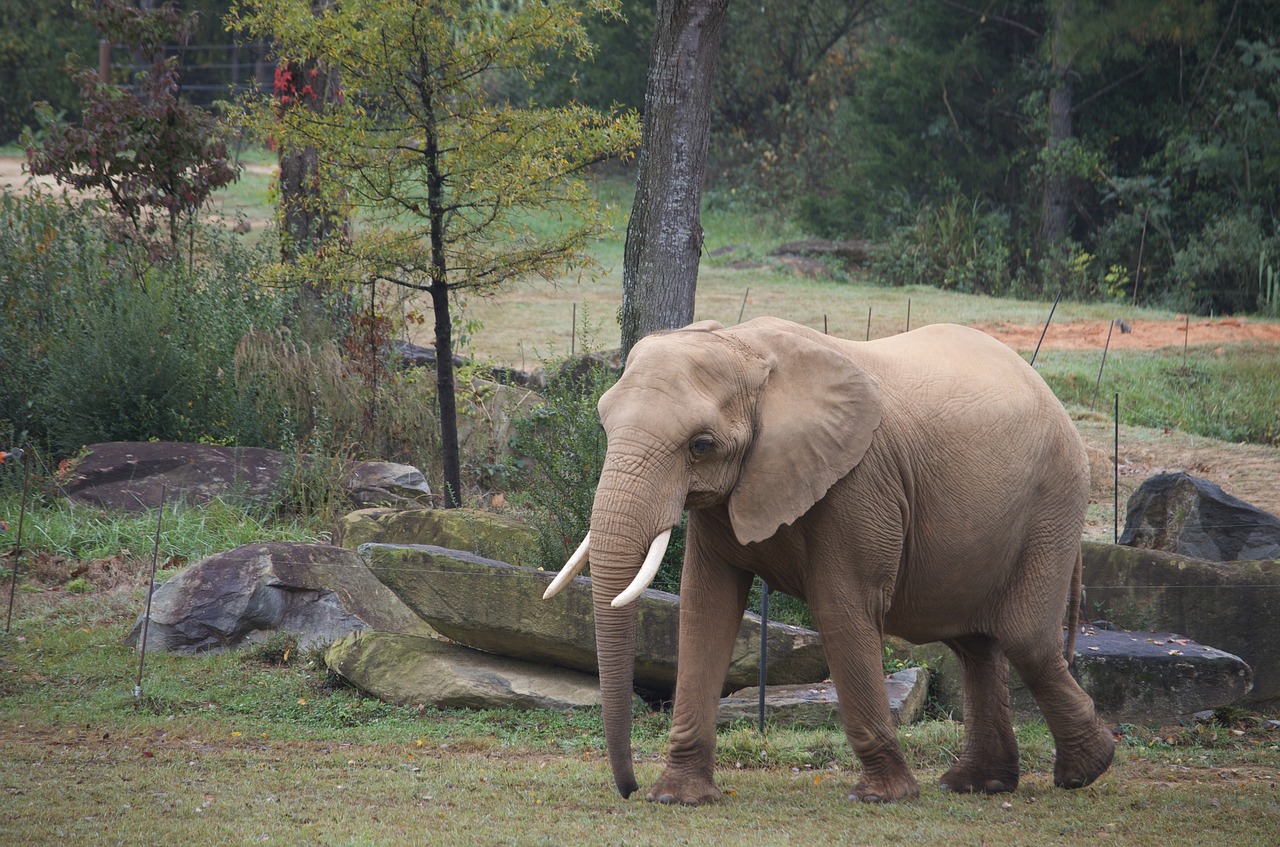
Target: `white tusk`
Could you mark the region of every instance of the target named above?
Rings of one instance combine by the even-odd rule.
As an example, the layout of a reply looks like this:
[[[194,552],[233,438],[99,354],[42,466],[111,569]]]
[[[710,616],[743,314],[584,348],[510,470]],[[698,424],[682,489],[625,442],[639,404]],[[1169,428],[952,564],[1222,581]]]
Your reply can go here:
[[[587,556],[589,548],[590,532],[588,531],[583,540],[564,566],[547,588],[543,596],[544,600],[549,599],[557,594],[580,572],[587,561]]]
[[[610,603],[613,608],[620,608],[629,604],[636,600],[652,582],[656,575],[668,545],[672,531],[670,528],[656,536],[650,547],[647,555],[638,573],[628,588],[623,591]]]

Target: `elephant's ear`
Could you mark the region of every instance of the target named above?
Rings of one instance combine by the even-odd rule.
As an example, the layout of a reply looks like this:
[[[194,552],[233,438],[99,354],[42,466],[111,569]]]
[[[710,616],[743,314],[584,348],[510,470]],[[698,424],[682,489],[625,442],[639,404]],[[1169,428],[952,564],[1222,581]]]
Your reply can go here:
[[[830,487],[856,466],[869,447],[882,416],[881,394],[875,379],[821,335],[798,325],[756,321],[731,332],[766,358],[770,370],[758,403],[754,437],[728,505],[732,525],[739,543],[757,542],[772,536],[780,526],[794,522],[824,496]]]

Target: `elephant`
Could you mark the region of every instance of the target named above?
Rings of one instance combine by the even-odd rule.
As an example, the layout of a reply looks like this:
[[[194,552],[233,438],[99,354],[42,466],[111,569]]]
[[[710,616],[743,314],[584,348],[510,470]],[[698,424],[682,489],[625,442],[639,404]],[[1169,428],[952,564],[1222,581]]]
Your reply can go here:
[[[920,789],[896,741],[883,683],[883,638],[891,634],[915,643],[942,641],[957,654],[962,673],[965,747],[940,784],[950,791],[996,793],[1016,790],[1019,758],[1009,707],[1008,666],[1011,661],[1035,698],[1056,741],[1055,785],[1072,789],[1092,784],[1112,763],[1115,739],[1069,671],[1080,607],[1080,543],[1089,486],[1087,451],[1069,416],[1040,376],[1017,353],[978,329],[940,323],[869,342],[840,340],[787,320],[766,316],[727,328],[710,320],[643,338],[633,347],[619,381],[601,396],[597,409],[608,441],[586,538],[545,592],[550,598],[589,561],[605,732],[613,780],[624,799],[636,791],[630,736],[637,598],[654,578],[672,529],[688,511],[685,558],[681,575],[677,676],[667,763],[648,800],[695,805],[721,798],[713,776],[718,701],[754,575],[809,604],[838,696],[842,729],[863,767],[849,799],[883,803],[916,799]],[[1064,656],[1064,617],[1070,621]]]

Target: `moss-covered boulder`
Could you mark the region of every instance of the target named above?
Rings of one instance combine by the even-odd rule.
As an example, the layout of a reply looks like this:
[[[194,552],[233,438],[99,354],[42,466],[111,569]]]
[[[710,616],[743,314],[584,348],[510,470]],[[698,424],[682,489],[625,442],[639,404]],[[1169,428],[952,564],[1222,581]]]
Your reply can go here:
[[[489,654],[433,639],[365,630],[351,634],[333,643],[326,652],[326,665],[356,687],[380,699],[402,705],[424,705],[442,708],[512,709],[556,709],[598,706],[600,701],[598,680],[593,675]]]
[[[367,544],[358,548],[374,575],[439,632],[463,644],[489,652],[591,672],[597,671],[594,619],[590,578],[578,577],[557,596],[547,601],[541,598],[554,574],[438,547]],[[640,598],[635,675],[636,685],[666,696],[674,690],[678,635],[678,597],[650,589]],[[816,632],[771,622],[769,629],[769,684],[818,682],[827,676],[827,667]],[[725,688],[732,691],[757,683],[761,625],[757,615],[744,615]]]
[[[534,566],[537,548],[537,533],[525,523],[497,513],[470,509],[410,509],[370,508],[351,512],[339,521],[335,534],[336,543],[352,550],[369,543],[384,544],[428,545],[469,552],[483,557],[525,566]]]

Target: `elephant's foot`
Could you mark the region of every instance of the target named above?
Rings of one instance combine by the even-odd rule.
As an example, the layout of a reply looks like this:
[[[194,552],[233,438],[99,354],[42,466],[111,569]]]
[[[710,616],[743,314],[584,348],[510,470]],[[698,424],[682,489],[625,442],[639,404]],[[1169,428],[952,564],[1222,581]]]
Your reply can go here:
[[[1109,769],[1114,756],[1115,740],[1110,730],[1098,722],[1093,736],[1085,743],[1069,746],[1059,745],[1055,764],[1054,781],[1056,786],[1069,789],[1083,788],[1089,785]]]
[[[662,776],[647,794],[648,801],[669,805],[678,804],[688,806],[696,806],[716,802],[721,799],[722,793],[711,778],[706,775],[674,771],[669,766]]]
[[[875,803],[884,803],[913,800],[918,798],[919,794],[918,784],[910,772],[905,770],[901,773],[893,776],[884,776],[874,777],[866,774],[854,787],[847,798],[852,801]]]
[[[946,772],[940,780],[940,785],[944,790],[960,793],[982,793],[991,794],[1012,792],[1016,790],[1019,779],[1016,761],[1011,766],[985,767],[963,758]]]

